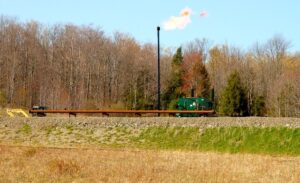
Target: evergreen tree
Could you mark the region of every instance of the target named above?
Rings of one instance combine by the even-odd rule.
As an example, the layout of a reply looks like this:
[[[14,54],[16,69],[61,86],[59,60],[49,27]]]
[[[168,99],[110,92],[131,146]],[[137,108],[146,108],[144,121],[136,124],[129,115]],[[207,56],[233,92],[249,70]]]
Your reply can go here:
[[[221,97],[219,105],[219,112],[222,114],[232,116],[243,116],[247,115],[247,101],[245,93],[245,90],[241,82],[241,80],[237,71],[234,71],[229,77],[228,82],[227,80],[227,85],[223,91]]]
[[[182,66],[183,58],[182,53],[182,49],[183,48],[179,47],[176,52],[176,53],[173,57],[172,62],[172,66],[170,79],[168,80],[166,89],[164,93],[162,98],[164,107],[170,109],[175,109],[176,107],[177,102],[178,98],[182,96],[183,95],[182,92],[181,88],[182,84],[182,77],[184,72]]]
[[[254,100],[253,105],[252,103],[251,109],[252,115],[257,116],[263,116],[265,112],[266,108],[265,110],[265,98],[262,96],[258,96],[260,97],[255,97]]]

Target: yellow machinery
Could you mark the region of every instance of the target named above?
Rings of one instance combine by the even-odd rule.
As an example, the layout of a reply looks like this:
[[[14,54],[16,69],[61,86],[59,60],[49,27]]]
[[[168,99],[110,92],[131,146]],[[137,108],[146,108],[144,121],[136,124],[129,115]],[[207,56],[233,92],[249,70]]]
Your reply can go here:
[[[10,117],[15,117],[14,113],[15,114],[22,114],[24,117],[29,118],[28,114],[26,112],[25,113],[23,109],[7,109],[6,112]]]

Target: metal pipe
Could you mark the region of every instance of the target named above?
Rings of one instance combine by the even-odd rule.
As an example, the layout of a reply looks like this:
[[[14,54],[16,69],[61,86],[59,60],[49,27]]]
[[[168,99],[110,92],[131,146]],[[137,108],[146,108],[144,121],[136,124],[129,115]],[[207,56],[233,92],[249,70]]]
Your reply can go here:
[[[158,61],[157,65],[158,63],[157,68],[158,69],[157,72],[158,72],[157,75],[158,73],[157,78],[158,76],[157,81],[158,79],[157,84],[157,110],[160,110],[161,109],[160,104],[160,28],[158,25],[157,30],[158,47],[157,49],[158,55]],[[158,114],[159,116],[159,113]]]

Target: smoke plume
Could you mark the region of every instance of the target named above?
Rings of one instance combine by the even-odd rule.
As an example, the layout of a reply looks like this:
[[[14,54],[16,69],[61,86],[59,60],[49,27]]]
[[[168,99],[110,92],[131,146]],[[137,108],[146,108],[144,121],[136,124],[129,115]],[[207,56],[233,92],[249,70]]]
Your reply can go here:
[[[200,12],[200,17],[207,17],[208,16],[208,12],[204,10]]]
[[[190,17],[192,13],[192,10],[189,8],[185,8],[182,10],[181,11],[179,16],[171,16],[167,21],[163,23],[163,26],[165,30],[169,31],[177,29],[184,29],[187,25],[191,23],[191,19]]]
[[[167,31],[169,31],[179,29],[181,30],[186,28],[188,24],[189,25],[192,21],[191,20],[192,13],[193,15],[192,9],[191,9],[187,7],[183,9],[180,12],[179,16],[171,16],[167,21],[163,22],[163,28]],[[208,12],[204,10],[199,13],[200,17],[206,17],[208,16]]]

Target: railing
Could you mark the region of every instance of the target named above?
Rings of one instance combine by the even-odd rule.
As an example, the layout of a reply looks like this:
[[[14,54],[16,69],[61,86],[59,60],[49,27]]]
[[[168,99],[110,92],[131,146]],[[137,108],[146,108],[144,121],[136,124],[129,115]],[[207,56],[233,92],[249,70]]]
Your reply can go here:
[[[29,114],[30,113],[36,116],[45,116],[45,114],[50,113],[63,114],[67,114],[76,116],[78,114],[94,114],[98,113],[107,116],[109,116],[109,114],[133,114],[139,116],[141,116],[143,114],[164,114],[173,115],[173,116],[177,114],[192,114],[205,115],[209,115],[214,113],[214,110],[29,110]]]

